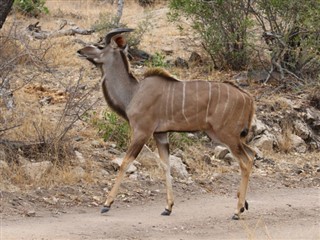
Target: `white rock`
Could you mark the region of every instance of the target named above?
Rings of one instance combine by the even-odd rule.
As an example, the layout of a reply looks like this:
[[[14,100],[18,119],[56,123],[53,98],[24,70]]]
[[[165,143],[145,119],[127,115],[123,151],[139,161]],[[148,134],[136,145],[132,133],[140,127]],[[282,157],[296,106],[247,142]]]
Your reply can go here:
[[[146,168],[147,169],[151,169],[158,168],[160,165],[160,160],[158,155],[151,151],[149,147],[145,146],[144,146],[142,150],[136,159],[136,161],[140,163],[142,167]]]
[[[223,159],[229,152],[228,148],[218,145],[220,146],[216,146],[214,150],[214,154],[216,158],[221,159]]]
[[[292,134],[291,133],[290,138],[292,144],[292,148],[296,151],[300,153],[305,153],[307,150],[307,146],[303,139],[300,137],[294,134]]]
[[[76,178],[80,179],[84,177],[85,175],[85,171],[82,167],[78,166],[75,167],[71,169],[72,175]]]
[[[261,149],[269,151],[271,151],[273,150],[273,146],[276,140],[274,136],[275,135],[273,135],[267,131],[265,131],[262,135],[256,136],[252,141],[254,146],[261,150]]]
[[[254,134],[254,136],[262,134],[262,133],[268,129],[268,126],[265,124],[260,120],[256,118],[254,118],[254,120],[252,124],[252,130]]]
[[[79,163],[84,164],[86,163],[86,161],[82,154],[83,153],[77,152],[79,151],[74,151],[76,156],[79,161]]]
[[[131,174],[137,171],[137,167],[135,166],[133,165],[135,164],[131,164],[126,172],[126,173]],[[116,158],[113,160],[111,161],[115,163],[120,167],[123,161],[123,158],[121,157],[117,158]]]
[[[39,180],[48,171],[53,167],[53,164],[49,161],[43,161],[41,162],[35,162],[33,163],[29,162],[25,163],[22,167],[24,170],[25,174],[29,177],[34,180]]]
[[[307,139],[309,137],[311,133],[309,129],[307,124],[304,122],[298,119],[293,123],[294,129],[297,135],[303,139]]]
[[[170,156],[169,160],[170,158],[171,174],[174,178],[175,177],[186,179],[189,177],[189,174],[186,169],[186,165],[182,162],[181,158],[171,155]]]
[[[9,166],[7,162],[2,160],[0,160],[0,170],[8,170],[9,168]]]

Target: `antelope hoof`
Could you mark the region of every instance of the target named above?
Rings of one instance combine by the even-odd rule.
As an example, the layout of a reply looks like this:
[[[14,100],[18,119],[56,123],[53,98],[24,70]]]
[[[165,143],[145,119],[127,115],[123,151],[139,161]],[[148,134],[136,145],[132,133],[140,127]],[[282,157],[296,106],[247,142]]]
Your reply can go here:
[[[240,218],[239,214],[234,214],[232,218],[232,220],[239,220]]]
[[[246,200],[245,202],[245,209],[248,210],[249,206],[248,202]]]
[[[108,206],[103,206],[103,208],[101,210],[101,214],[108,212],[110,209],[110,207]]]
[[[166,209],[160,214],[163,216],[169,216],[171,213],[171,211],[167,209]]]

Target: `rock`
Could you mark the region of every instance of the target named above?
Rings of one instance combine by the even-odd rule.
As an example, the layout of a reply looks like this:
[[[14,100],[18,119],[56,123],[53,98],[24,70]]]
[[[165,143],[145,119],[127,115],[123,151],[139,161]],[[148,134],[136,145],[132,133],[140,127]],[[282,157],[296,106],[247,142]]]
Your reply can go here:
[[[75,178],[80,179],[84,177],[85,175],[85,171],[82,167],[78,166],[75,167],[71,169],[72,174]]]
[[[162,173],[162,167],[161,161],[158,155],[150,150],[147,146],[144,146],[142,150],[136,160],[141,164],[141,166],[149,170],[160,169]],[[181,158],[173,155],[170,155],[169,160],[170,158],[171,174],[172,176],[180,178],[188,178],[189,175],[186,169],[186,165],[183,163]]]
[[[78,152],[79,151],[74,151],[77,159],[78,159],[79,163],[81,164],[85,164],[86,162],[85,158],[83,157],[82,153]]]
[[[4,150],[0,149],[0,158],[1,160],[6,159],[6,154]]]
[[[44,96],[43,98],[39,100],[40,105],[45,106],[43,105],[48,105],[52,102],[53,98],[52,96]]]
[[[263,153],[255,146],[252,147],[256,154],[255,157],[257,160],[263,159]]]
[[[27,217],[35,217],[36,216],[36,212],[33,210],[29,210],[26,214]]]
[[[303,139],[300,137],[294,134],[292,134],[291,133],[290,138],[292,144],[292,148],[296,151],[300,153],[305,153],[307,150],[307,146]]]
[[[170,156],[170,161],[171,171],[171,175],[174,177],[185,179],[187,179],[189,176],[189,174],[186,169],[186,165],[182,162],[181,158],[171,155]]]
[[[179,57],[178,56],[174,62],[174,65],[179,68],[189,68],[188,62],[185,60]]]
[[[256,118],[254,118],[252,125],[252,130],[254,134],[254,136],[256,136],[264,133],[268,128],[266,124],[265,124],[260,120]]]
[[[320,111],[312,107],[313,108],[308,108],[306,111],[306,119],[313,129],[316,130],[320,135]]]
[[[46,173],[48,171],[53,167],[53,164],[49,161],[43,161],[41,162],[32,162],[34,163],[28,162],[24,163],[24,165],[22,165],[22,169],[23,168],[26,175],[31,178],[31,179],[36,181],[41,179]]]
[[[59,199],[54,196],[50,197],[43,197],[43,201],[51,205],[56,205],[59,201]]]
[[[103,146],[104,145],[100,143],[102,142],[95,140],[94,139],[91,143],[91,147],[92,146],[96,148],[99,148]]]
[[[246,71],[242,71],[244,72],[241,72],[237,74],[234,77],[233,75],[233,79],[237,82],[237,84],[243,87],[245,86],[249,86],[248,72]]]
[[[224,160],[230,165],[231,165],[234,160],[235,162],[235,160],[232,154],[230,153],[231,152],[227,153],[223,159]]]
[[[251,80],[255,82],[261,83],[265,81],[269,74],[268,71],[264,70],[249,70],[247,74],[248,78]]]
[[[205,156],[204,154],[202,158],[205,163],[209,165],[212,165],[211,158],[209,154],[205,154]]]
[[[1,191],[12,192],[20,192],[21,190],[20,188],[12,184],[12,183],[5,179],[1,179],[0,183],[0,187]]]
[[[307,124],[301,120],[299,119],[298,119],[293,122],[293,126],[296,134],[300,137],[305,140],[308,139],[311,133],[309,129]]]
[[[173,55],[174,52],[172,48],[166,47],[165,47],[160,50],[166,55]]]
[[[135,164],[131,164],[127,170],[126,173],[131,174],[132,174],[137,171],[137,167],[135,166],[133,165]],[[111,161],[114,163],[115,163],[120,167],[123,161],[123,157],[118,157],[120,158],[115,158],[115,159]]]
[[[196,64],[202,63],[202,59],[201,57],[197,52],[193,51],[190,56],[188,61],[191,63]]]
[[[223,159],[229,152],[228,148],[218,145],[220,146],[216,146],[214,150],[214,154],[216,158],[221,159]]]
[[[5,171],[9,169],[9,166],[7,162],[2,160],[0,160],[0,169],[1,171]]]
[[[254,146],[261,150],[261,149],[269,151],[271,151],[273,150],[273,146],[276,140],[274,136],[269,131],[265,131],[263,134],[255,137],[254,138],[252,141]]]
[[[141,165],[141,166],[145,168],[150,169],[158,168],[160,165],[160,161],[159,157],[155,153],[151,151],[149,147],[146,146],[145,145],[136,159]]]

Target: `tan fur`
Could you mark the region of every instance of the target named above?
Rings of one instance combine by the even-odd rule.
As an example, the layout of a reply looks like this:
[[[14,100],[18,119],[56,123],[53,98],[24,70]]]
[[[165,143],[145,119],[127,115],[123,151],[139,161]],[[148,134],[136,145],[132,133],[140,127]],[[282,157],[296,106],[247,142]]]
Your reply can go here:
[[[156,67],[157,68],[152,68],[147,70],[144,74],[144,78],[155,76],[158,76],[163,77],[169,80],[178,81],[179,81],[179,80],[172,76],[172,75],[162,68]]]

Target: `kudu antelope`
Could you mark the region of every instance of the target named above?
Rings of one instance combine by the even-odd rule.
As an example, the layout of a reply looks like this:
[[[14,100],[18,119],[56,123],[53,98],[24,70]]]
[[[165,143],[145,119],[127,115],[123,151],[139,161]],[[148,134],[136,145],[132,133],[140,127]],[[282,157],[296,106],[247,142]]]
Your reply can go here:
[[[238,195],[238,203],[233,219],[239,219],[240,215],[248,205],[245,199],[249,177],[253,163],[254,151],[244,143],[250,127],[255,108],[253,99],[249,94],[230,83],[222,83],[206,81],[179,81],[164,71],[158,69],[148,72],[143,80],[139,81],[130,73],[130,69],[126,54],[126,41],[122,33],[131,31],[134,29],[116,29],[105,35],[105,47],[87,46],[78,51],[79,55],[87,59],[102,70],[102,88],[105,99],[111,108],[129,122],[132,132],[131,143],[124,158],[114,185],[108,196],[101,213],[107,212],[114,201],[121,183],[129,166],[137,156],[150,137],[154,137],[166,173],[167,205],[162,215],[170,215],[174,202],[170,173],[168,132],[177,131],[196,131],[200,130],[206,132],[209,137],[228,146],[232,153],[239,161],[241,172],[241,180]]]

